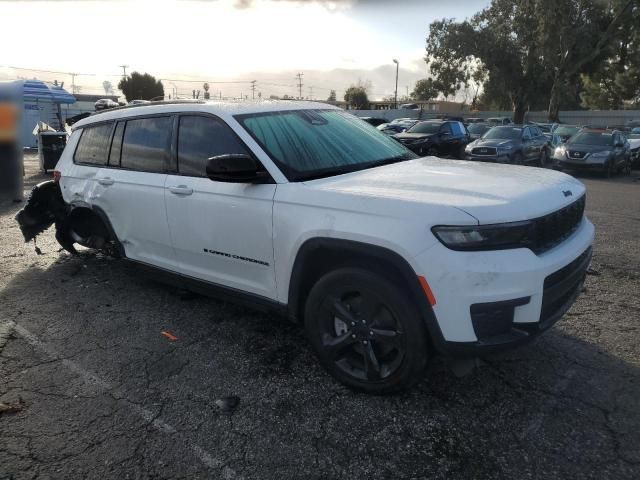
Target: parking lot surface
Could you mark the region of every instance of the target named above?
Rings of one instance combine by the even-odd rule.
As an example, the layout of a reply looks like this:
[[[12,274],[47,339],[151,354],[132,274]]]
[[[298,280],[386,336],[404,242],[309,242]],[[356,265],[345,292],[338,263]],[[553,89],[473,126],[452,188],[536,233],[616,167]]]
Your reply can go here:
[[[441,359],[434,359],[418,386],[402,394],[382,397],[357,394],[339,385],[320,368],[298,327],[281,318],[184,292],[136,275],[127,263],[85,250],[77,257],[60,251],[51,229],[37,239],[43,255],[36,255],[32,244],[25,245],[13,217],[20,206],[6,201],[0,204],[0,479],[164,479],[175,478],[274,479],[293,478],[522,479],[527,478],[640,479],[640,172],[608,180],[589,175],[580,177],[587,186],[587,213],[597,228],[592,275],[587,278],[586,290],[568,314],[551,330],[529,346],[486,359],[473,373],[458,379]],[[46,178],[37,174],[34,158],[29,158],[25,189]],[[240,399],[235,409],[219,408],[226,396]]]

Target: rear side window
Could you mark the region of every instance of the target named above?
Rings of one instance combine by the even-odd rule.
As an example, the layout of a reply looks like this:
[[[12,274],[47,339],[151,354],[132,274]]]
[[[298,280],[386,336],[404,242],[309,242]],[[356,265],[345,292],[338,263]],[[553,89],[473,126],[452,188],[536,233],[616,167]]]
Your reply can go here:
[[[172,117],[156,117],[128,120],[125,127],[121,153],[121,167],[134,170],[159,173],[167,171],[168,167],[170,142],[172,126]]]
[[[443,124],[440,128],[440,133],[447,133],[452,134],[451,124],[447,123],[445,124]]]
[[[107,123],[94,126],[90,126],[83,128],[79,142],[74,155],[74,161],[78,163],[96,165],[105,165],[107,160],[107,156],[110,136],[112,128],[112,123]]]
[[[464,128],[460,122],[451,122],[450,125],[455,136],[460,136],[464,134],[464,132],[463,128]]]
[[[226,154],[250,154],[233,132],[230,127],[220,120],[214,118],[202,116],[181,116],[179,121],[178,142],[178,170],[181,175],[199,177],[206,177],[206,167],[208,159],[214,156]]]
[[[116,126],[113,138],[108,162],[109,166],[118,167],[120,166],[120,159],[122,144],[122,139],[124,130],[125,122],[118,122]]]

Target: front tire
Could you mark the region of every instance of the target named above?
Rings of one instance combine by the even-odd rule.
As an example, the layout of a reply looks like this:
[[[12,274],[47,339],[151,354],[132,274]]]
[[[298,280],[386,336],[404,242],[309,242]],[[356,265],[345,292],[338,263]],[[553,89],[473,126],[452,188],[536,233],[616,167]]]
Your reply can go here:
[[[539,165],[541,168],[545,168],[547,161],[547,153],[546,148],[543,148],[541,151],[539,159]]]
[[[353,389],[378,394],[390,393],[410,387],[419,379],[426,365],[428,356],[428,345],[426,332],[420,313],[410,300],[407,293],[377,273],[355,268],[344,268],[326,274],[312,288],[307,300],[305,310],[305,332],[323,367],[342,383]]]

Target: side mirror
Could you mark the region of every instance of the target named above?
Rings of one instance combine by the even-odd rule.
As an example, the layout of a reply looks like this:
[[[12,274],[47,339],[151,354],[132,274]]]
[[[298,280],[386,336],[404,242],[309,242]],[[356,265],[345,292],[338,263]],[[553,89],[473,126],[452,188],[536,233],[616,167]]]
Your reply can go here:
[[[259,169],[259,164],[255,159],[248,155],[244,154],[225,154],[209,158],[206,168],[206,173],[209,178],[214,181],[237,183],[261,183],[268,178],[267,173]]]

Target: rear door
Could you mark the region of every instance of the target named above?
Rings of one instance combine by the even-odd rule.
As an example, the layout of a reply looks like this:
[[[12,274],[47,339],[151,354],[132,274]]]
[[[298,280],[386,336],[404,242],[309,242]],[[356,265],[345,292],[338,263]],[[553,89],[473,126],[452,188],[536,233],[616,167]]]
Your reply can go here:
[[[206,174],[207,159],[216,155],[233,154],[252,154],[227,124],[220,119],[210,115],[186,114],[179,117],[175,147],[177,154],[178,173],[168,175],[165,192],[168,218],[174,248],[183,274],[202,280],[269,298],[276,298],[272,222],[273,200],[276,184],[229,183],[210,180]]]
[[[171,157],[170,152],[173,117],[169,115],[142,117],[118,122],[115,127],[107,165],[99,170],[96,179],[98,184],[93,202],[106,213],[118,238],[123,245],[127,258],[174,271],[178,270],[176,258],[171,242],[164,198],[164,189],[167,176],[167,171],[171,169]]]

